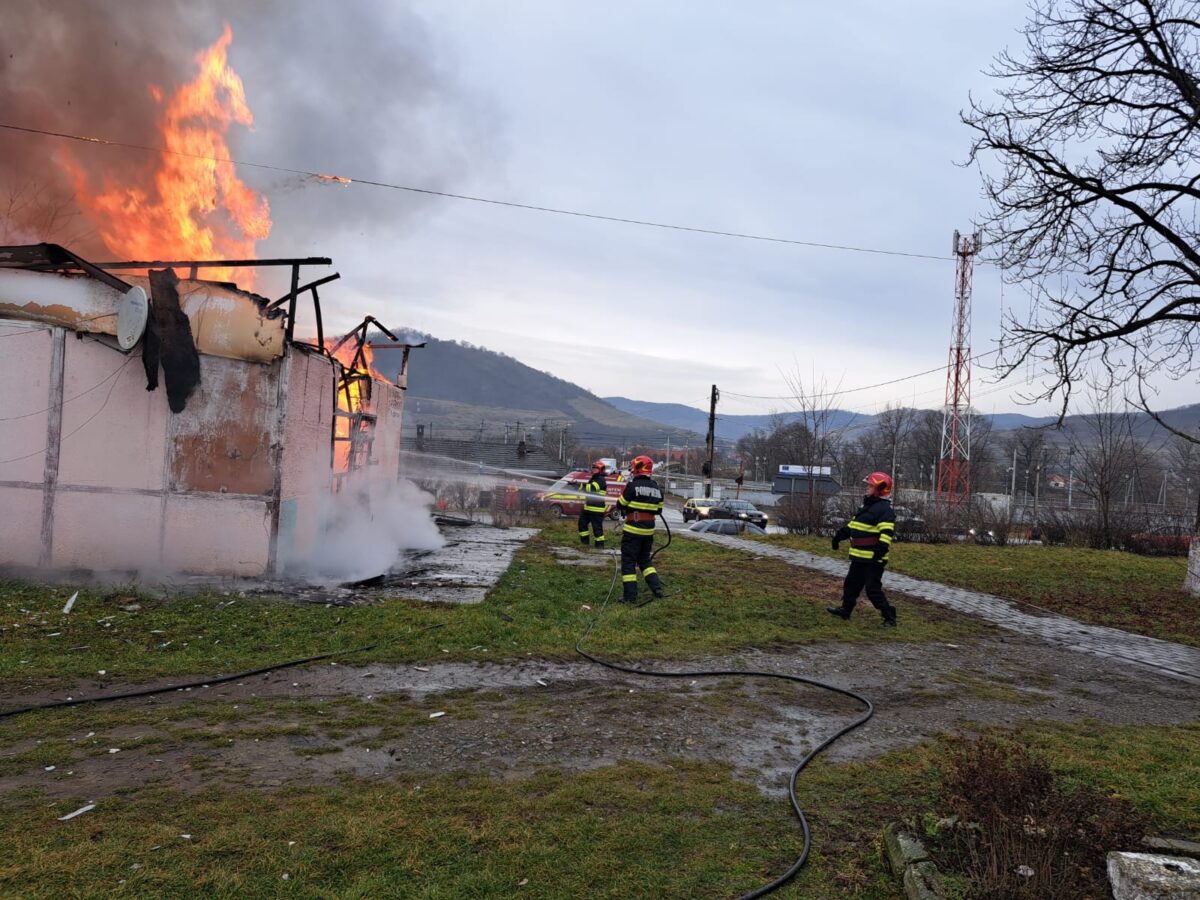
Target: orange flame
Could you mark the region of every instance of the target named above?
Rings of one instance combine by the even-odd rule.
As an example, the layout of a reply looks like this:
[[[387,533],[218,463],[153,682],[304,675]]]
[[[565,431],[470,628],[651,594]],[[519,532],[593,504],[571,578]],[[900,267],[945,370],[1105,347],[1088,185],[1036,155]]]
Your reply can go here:
[[[227,63],[227,50],[233,37],[228,23],[216,43],[197,55],[199,74],[176,90],[165,104],[158,125],[165,150],[156,170],[146,173],[154,188],[136,185],[115,186],[107,176],[99,193],[90,192],[86,172],[69,156],[61,161],[73,183],[82,211],[93,221],[106,247],[117,257],[128,259],[254,259],[256,242],[267,238],[272,227],[268,201],[238,178],[224,137],[231,123],[251,127],[254,119],[246,101],[243,82]],[[202,277],[232,281],[235,269],[204,269]],[[253,269],[240,269],[237,276],[243,287],[252,286]],[[153,84],[148,88],[156,101],[161,102],[164,92]]]
[[[347,473],[350,468],[352,445],[352,430],[356,421],[353,414],[369,412],[368,377],[381,377],[372,367],[373,351],[368,343],[363,343],[361,356],[359,356],[357,342],[351,338],[335,348],[341,338],[326,338],[325,349],[345,367],[343,377],[339,379],[336,400],[339,415],[335,416],[334,429],[334,473]]]

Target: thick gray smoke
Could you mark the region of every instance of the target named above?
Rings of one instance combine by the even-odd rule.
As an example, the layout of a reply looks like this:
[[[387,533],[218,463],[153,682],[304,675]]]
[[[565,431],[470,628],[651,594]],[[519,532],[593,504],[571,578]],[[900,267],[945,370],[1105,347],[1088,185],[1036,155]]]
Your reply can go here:
[[[60,0],[54,3],[7,3],[0,28],[0,121],[27,127],[101,137],[144,146],[162,146],[156,127],[161,107],[152,95],[151,85],[168,95],[196,74],[195,54],[217,41],[227,21],[233,32],[229,63],[242,78],[255,120],[253,131],[234,125],[227,136],[233,157],[294,168],[439,188],[457,183],[469,169],[487,164],[493,153],[495,117],[486,104],[457,83],[452,64],[419,17],[401,5],[360,0],[304,4],[275,0],[215,0],[203,4],[181,0]],[[72,211],[72,186],[54,158],[67,151],[98,187],[104,175],[121,184],[146,182],[145,173],[159,160],[156,154],[0,130],[0,240],[59,239],[83,254],[106,255],[97,237]],[[427,205],[420,197],[241,168],[238,175],[269,198],[275,226],[262,255],[325,254],[339,232],[375,235],[400,228]]]

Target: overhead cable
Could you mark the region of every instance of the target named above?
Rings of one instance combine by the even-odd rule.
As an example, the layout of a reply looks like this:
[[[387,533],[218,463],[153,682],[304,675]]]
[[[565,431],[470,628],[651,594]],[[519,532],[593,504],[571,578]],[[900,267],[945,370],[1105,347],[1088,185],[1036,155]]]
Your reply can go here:
[[[743,394],[723,389],[722,395],[744,399],[781,400],[787,400],[791,401],[821,399],[837,397],[845,394],[864,391],[895,384],[932,374],[946,369],[945,364],[940,366],[921,372],[874,384],[851,388],[801,396],[797,394],[783,395],[755,395]],[[998,348],[978,355],[971,358],[972,363],[998,353]]]
[[[814,248],[942,261],[951,260],[955,257],[802,240],[668,223],[475,196],[363,178],[354,178],[282,166],[193,153],[177,150],[41,129],[0,122],[0,129],[148,152],[169,154],[183,157],[303,176],[343,185],[357,184],[459,200],[602,221],[748,240],[780,243]]]

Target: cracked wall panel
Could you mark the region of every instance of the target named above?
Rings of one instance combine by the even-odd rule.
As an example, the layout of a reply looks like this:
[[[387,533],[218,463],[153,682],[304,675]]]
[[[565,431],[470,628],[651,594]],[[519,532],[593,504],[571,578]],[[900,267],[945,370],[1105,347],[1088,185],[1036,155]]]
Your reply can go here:
[[[22,322],[0,320],[0,359],[6,379],[5,389],[0,392],[0,460],[12,460],[0,463],[0,481],[25,481],[41,484],[44,474],[51,378],[51,331]]]
[[[43,510],[43,489],[39,483],[36,487],[0,486],[0,538],[0,565],[31,565],[37,562],[41,547],[41,526]]]
[[[169,414],[162,391],[147,392],[138,349],[128,356],[88,336],[81,340],[68,333],[65,345],[63,419],[58,484],[122,489],[161,490],[164,484],[164,452]]]
[[[165,517],[164,563],[170,570],[193,574],[223,574],[252,577],[262,576],[266,568],[269,550],[270,515],[268,501],[264,499],[203,495],[172,495],[167,498]]]
[[[55,567],[92,569],[99,571],[155,568],[159,562],[158,552],[161,498],[154,495],[59,491],[55,497],[53,554],[48,562]]]

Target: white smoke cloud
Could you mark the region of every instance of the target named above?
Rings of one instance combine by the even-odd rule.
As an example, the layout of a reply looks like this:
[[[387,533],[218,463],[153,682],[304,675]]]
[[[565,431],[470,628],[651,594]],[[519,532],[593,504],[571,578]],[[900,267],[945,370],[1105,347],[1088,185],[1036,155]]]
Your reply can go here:
[[[393,484],[382,481],[362,481],[346,490],[323,499],[319,511],[318,538],[314,552],[301,559],[290,562],[285,571],[285,575],[320,584],[332,584],[358,581],[386,573],[410,550],[435,550],[446,543],[432,518],[433,497],[406,480]]]

